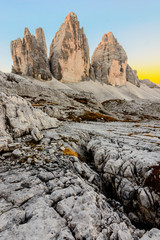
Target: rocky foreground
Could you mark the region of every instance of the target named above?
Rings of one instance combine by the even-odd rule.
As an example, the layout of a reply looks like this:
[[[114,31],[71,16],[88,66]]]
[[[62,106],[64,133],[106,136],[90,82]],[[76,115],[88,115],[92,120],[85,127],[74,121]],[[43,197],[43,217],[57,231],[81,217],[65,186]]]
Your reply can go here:
[[[103,239],[114,240],[139,240],[160,239],[160,182],[159,178],[160,170],[160,118],[159,103],[143,102],[115,100],[99,103],[91,93],[72,91],[68,89],[55,90],[35,83],[31,85],[31,80],[12,74],[4,74],[0,71],[0,186],[0,239],[5,240],[34,240],[43,239],[47,240],[56,239],[99,240]]]

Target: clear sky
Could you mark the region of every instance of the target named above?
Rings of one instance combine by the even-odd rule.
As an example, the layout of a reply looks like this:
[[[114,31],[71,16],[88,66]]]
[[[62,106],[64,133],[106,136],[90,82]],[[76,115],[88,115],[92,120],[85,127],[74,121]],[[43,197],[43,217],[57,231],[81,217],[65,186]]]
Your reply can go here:
[[[76,13],[81,26],[83,26],[88,39],[91,56],[101,39],[103,34],[111,31],[128,54],[128,62],[132,67],[138,71],[138,75],[141,79],[148,78],[153,81],[160,84],[160,0],[0,0],[0,70],[6,72],[10,72],[11,70],[12,61],[10,53],[10,41],[23,36],[24,28],[27,26],[33,35],[36,28],[41,27],[44,29],[48,48],[50,47],[51,41],[68,13],[72,11]]]

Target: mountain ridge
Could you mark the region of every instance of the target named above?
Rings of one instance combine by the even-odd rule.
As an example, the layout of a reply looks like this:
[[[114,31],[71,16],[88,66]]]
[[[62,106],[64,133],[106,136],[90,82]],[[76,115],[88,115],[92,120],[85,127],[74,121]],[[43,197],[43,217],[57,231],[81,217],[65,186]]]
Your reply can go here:
[[[65,83],[86,81],[87,80],[97,80],[115,86],[125,85],[127,81],[139,87],[140,83],[136,71],[131,68],[128,64],[128,58],[123,48],[111,32],[104,34],[101,41],[90,59],[88,42],[82,26],[81,29],[76,13],[70,12],[66,17],[52,41],[50,48],[49,59],[46,54],[46,47],[45,36],[43,31],[40,27],[37,35],[40,40],[33,36],[31,36],[28,29],[27,30],[29,38],[24,36],[24,40],[20,40],[20,38],[11,42],[11,51],[13,62],[13,72],[25,76],[31,76],[38,79],[47,80],[51,80],[52,76]],[[39,49],[39,46],[41,49],[38,54],[35,49]],[[45,54],[40,54],[41,51]],[[98,51],[98,55],[95,53]]]

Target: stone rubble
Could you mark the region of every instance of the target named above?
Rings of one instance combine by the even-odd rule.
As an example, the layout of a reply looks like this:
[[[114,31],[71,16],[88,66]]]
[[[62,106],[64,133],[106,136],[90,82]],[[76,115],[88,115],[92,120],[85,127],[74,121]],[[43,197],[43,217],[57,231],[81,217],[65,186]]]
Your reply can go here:
[[[32,134],[33,138],[37,141],[38,141],[43,137],[40,132],[43,129],[47,129],[57,127],[58,122],[55,118],[51,118],[46,114],[40,110],[36,109],[33,108],[31,104],[24,99],[16,95],[12,95],[8,96],[0,91],[0,113],[1,111],[0,120],[0,127],[1,125],[0,134],[0,152],[5,149],[6,151],[13,139],[11,138],[16,137],[20,137],[25,134],[30,133]],[[12,144],[11,147],[13,146]]]
[[[31,102],[32,106],[36,107],[36,108],[41,110],[48,114],[49,116],[54,117],[61,119],[67,120],[73,116],[77,116],[85,114],[86,111],[97,112],[102,112],[108,114],[104,108],[101,103],[97,101],[97,100],[92,93],[84,92],[85,91],[80,92],[69,89],[54,89],[54,87],[37,85],[34,80],[32,81],[31,79],[22,77],[15,74],[4,74],[0,71],[0,90],[6,94],[15,94],[21,96],[27,100]]]

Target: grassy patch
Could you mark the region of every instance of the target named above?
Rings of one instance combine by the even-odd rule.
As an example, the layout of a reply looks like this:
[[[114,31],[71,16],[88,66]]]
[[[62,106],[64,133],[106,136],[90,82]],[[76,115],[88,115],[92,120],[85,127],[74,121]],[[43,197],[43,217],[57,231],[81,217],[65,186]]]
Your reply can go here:
[[[102,105],[106,105],[112,103],[112,102],[116,102],[117,104],[121,104],[125,102],[125,100],[119,99],[109,99],[111,100],[107,100],[103,102],[102,101]]]
[[[118,120],[110,116],[104,115],[106,114],[97,113],[89,111],[85,111],[82,115],[76,116],[72,113],[70,113],[67,119],[69,119],[76,122],[87,121],[96,121],[100,120],[105,122],[109,122],[118,121]]]
[[[86,98],[75,98],[73,99],[80,103],[87,105],[88,103],[88,99]]]
[[[38,106],[51,105],[59,105],[55,102],[47,102],[46,100],[42,99],[39,100],[35,101],[37,100],[32,100],[31,102],[32,106]]]

